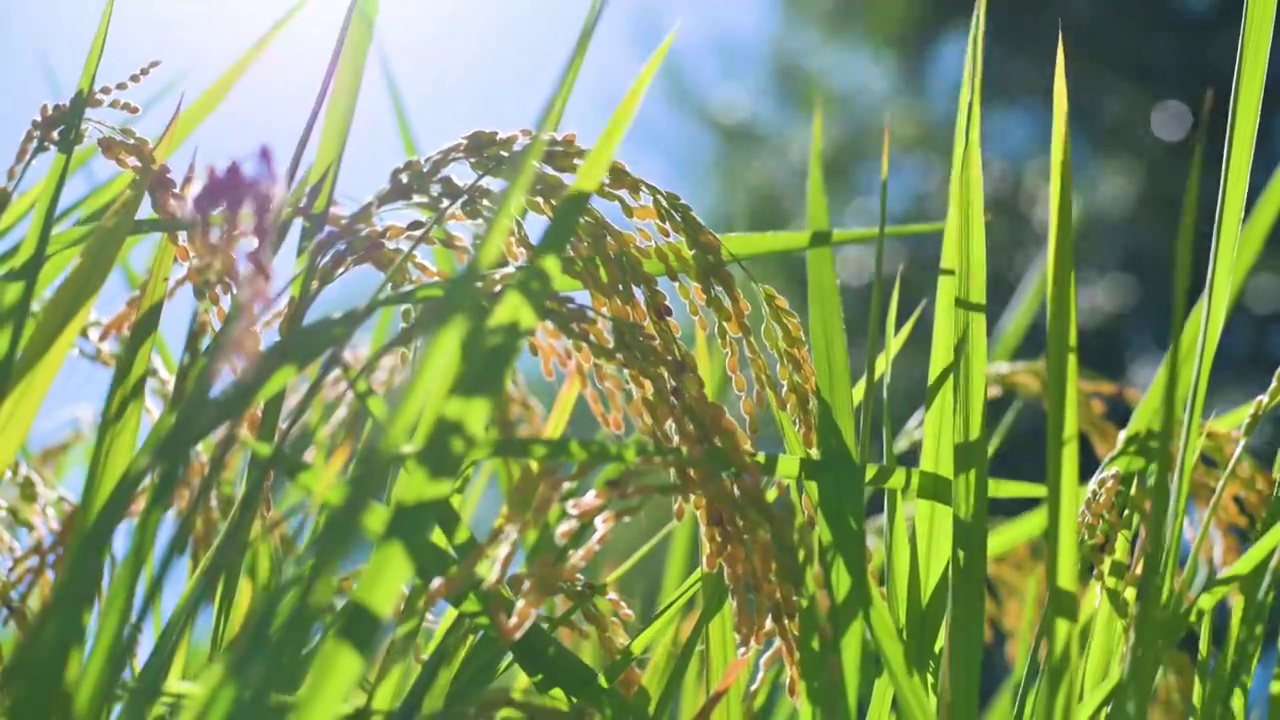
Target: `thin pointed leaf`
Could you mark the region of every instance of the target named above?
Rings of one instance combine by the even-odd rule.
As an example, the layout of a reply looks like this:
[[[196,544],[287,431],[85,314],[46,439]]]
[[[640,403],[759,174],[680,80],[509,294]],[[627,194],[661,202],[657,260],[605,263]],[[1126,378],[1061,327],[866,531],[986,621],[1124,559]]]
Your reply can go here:
[[[415,139],[406,104],[399,85],[392,71],[389,60],[383,51],[380,55],[380,63],[395,119],[402,150],[406,157],[417,157],[421,155],[419,143]]]
[[[979,0],[973,15],[956,119],[948,214],[937,287],[921,467],[955,479],[954,510],[923,499],[917,505],[917,554],[913,561],[920,569],[920,592],[915,600],[920,617],[908,619],[917,671],[927,675],[945,614],[949,615],[942,665],[944,701],[949,716],[969,717],[977,714],[978,666],[968,655],[983,643],[982,626],[969,620],[984,613],[986,578],[986,528],[987,487],[984,427],[987,349],[985,286],[985,227],[980,142],[980,114],[985,33],[985,2]],[[950,600],[941,603],[938,592]]]
[[[819,246],[806,254],[809,332],[818,390],[818,447],[823,468],[819,474],[817,506],[822,516],[837,517],[850,525],[847,538],[823,537],[824,545],[840,541],[849,565],[837,563],[828,568],[829,590],[837,608],[858,582],[865,584],[865,477],[856,465],[855,423],[850,376],[851,366],[839,283],[833,249]],[[835,638],[835,647],[819,646],[829,668],[841,667],[841,675],[825,677],[826,689],[817,693],[817,667],[809,670],[809,702],[822,703],[825,712],[848,716],[857,710],[863,635],[860,618],[844,616],[834,608],[830,620]],[[831,228],[822,162],[823,117],[820,106],[814,112],[806,201],[807,227],[820,235]]]
[[[1049,623],[1044,686],[1040,707],[1046,717],[1066,717],[1074,705],[1079,651],[1075,640],[1078,610],[1078,552],[1076,491],[1079,477],[1078,358],[1068,99],[1064,52],[1060,34],[1055,71],[1051,155],[1047,307],[1048,346],[1047,353],[1048,392],[1046,405],[1047,427],[1047,472],[1049,523],[1046,533]]]

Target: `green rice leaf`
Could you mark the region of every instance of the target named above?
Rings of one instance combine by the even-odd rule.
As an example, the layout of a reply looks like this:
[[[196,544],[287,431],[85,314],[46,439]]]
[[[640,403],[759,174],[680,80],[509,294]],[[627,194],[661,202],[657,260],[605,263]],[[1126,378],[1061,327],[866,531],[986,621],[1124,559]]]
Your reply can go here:
[[[956,193],[952,198],[956,233],[954,255],[956,277],[953,323],[955,347],[955,400],[952,437],[954,448],[953,530],[948,631],[944,652],[943,687],[949,689],[948,717],[973,717],[978,713],[981,666],[972,659],[974,651],[984,643],[983,626],[972,619],[984,616],[986,599],[988,486],[985,423],[987,348],[986,291],[986,250],[980,116],[986,11],[985,0],[979,0],[974,15],[968,62],[972,68],[960,112],[968,117],[956,123],[965,128],[961,164],[956,172]]]
[[[1047,474],[1049,525],[1045,535],[1047,557],[1048,599],[1047,657],[1045,661],[1044,689],[1039,707],[1046,717],[1066,717],[1075,703],[1079,649],[1076,643],[1076,625],[1078,614],[1078,539],[1076,527],[1080,427],[1079,422],[1077,326],[1068,94],[1064,51],[1060,34],[1055,72],[1049,190],[1049,233],[1047,307],[1048,346],[1047,353]]]
[[[402,151],[406,157],[417,157],[421,155],[420,146],[414,135],[406,104],[400,87],[396,79],[384,51],[380,55],[380,63],[396,123],[397,130],[401,145]]]
[[[960,278],[961,265],[969,265],[968,249],[976,240],[969,236],[974,229],[968,220],[975,201],[981,211],[981,190],[975,198],[970,166],[979,148],[969,151],[971,112],[976,104],[979,60],[975,55],[982,41],[978,24],[983,6],[979,4],[974,15],[962,79],[952,156],[949,198],[937,283],[924,416],[924,438],[921,448],[921,469],[949,477],[956,475],[957,450],[968,439],[956,436],[958,418],[969,415],[967,406],[957,406],[957,397],[970,380],[960,366],[962,356],[972,346],[986,344],[978,341],[962,345],[960,308],[960,297],[969,293],[967,276],[963,285]],[[942,598],[951,597],[948,578],[955,552],[953,545],[953,515],[951,507],[922,497],[916,504],[912,567],[919,578],[916,595],[907,609],[909,659],[919,677],[927,678],[931,699],[938,697],[936,653],[941,649],[943,623],[947,604]],[[969,366],[964,369],[971,373],[979,369]],[[969,602],[963,590],[960,596]]]
[[[921,575],[915,614],[909,614],[907,625],[911,632],[912,661],[920,675],[929,678],[944,614],[950,616],[943,655],[943,681],[938,696],[951,717],[971,717],[977,714],[978,666],[970,656],[983,642],[981,625],[968,619],[982,615],[985,602],[987,535],[985,531],[988,497],[984,424],[987,348],[986,315],[985,225],[980,142],[980,107],[986,4],[980,1],[974,11],[958,106],[952,164],[949,206],[938,280],[925,416],[925,437],[921,452],[921,468],[954,478],[954,510],[921,497],[916,510],[916,564]]]
[[[351,133],[352,124],[362,85],[379,7],[379,0],[352,0],[349,9],[349,21],[339,39],[340,53],[332,88],[328,96],[317,154],[306,181],[310,193],[314,193],[315,200],[310,213],[321,222],[326,218],[333,199],[340,168]],[[316,231],[313,227],[305,233],[312,237]]]
[[[886,332],[893,331],[889,344],[875,357],[873,373],[861,377],[851,390],[852,404],[855,408],[862,407],[868,382],[874,383],[889,376],[889,368],[910,337],[912,332],[926,304],[922,301],[895,332],[893,326],[894,320],[892,311],[888,318]],[[896,292],[900,286],[895,285],[895,293],[892,299],[897,299]],[[890,303],[891,309],[896,309],[896,303]],[[891,442],[884,447],[891,447]]]
[[[849,527],[843,538],[823,538],[825,546],[838,541],[846,563],[827,566],[828,590],[834,601],[831,623],[836,648],[820,647],[829,674],[833,667],[841,667],[840,676],[827,675],[820,692],[817,666],[805,674],[808,681],[808,702],[821,703],[825,713],[846,716],[857,711],[863,636],[860,618],[843,616],[836,608],[857,582],[865,583],[865,477],[855,462],[857,455],[850,374],[851,365],[840,290],[833,249],[821,242],[807,253],[808,315],[811,349],[818,390],[818,441],[822,470],[817,476],[818,510],[824,516],[837,517]],[[829,232],[830,220],[822,161],[823,114],[819,105],[814,114],[806,200],[808,228],[819,233]]]

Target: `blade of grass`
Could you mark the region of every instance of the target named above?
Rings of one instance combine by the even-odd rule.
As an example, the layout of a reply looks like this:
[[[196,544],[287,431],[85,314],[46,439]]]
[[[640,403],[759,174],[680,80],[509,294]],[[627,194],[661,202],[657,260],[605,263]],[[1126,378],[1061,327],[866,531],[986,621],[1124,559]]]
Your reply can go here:
[[[904,496],[900,491],[887,491],[885,495],[885,538],[887,602],[896,631],[906,634],[902,604],[907,589],[906,558],[902,552],[907,549],[906,540],[908,529],[900,508]],[[890,153],[890,125],[886,115],[882,143],[879,214],[880,235],[876,248],[873,282],[873,297],[868,322],[870,329],[865,374],[860,384],[878,379],[879,369],[873,355],[878,341],[874,331],[879,321],[883,276],[884,231],[887,221],[888,185]],[[874,718],[888,717],[892,706],[893,684],[887,672],[882,671],[874,683],[868,716]],[[881,442],[886,465],[892,465],[894,457],[889,426],[888,368],[892,363],[892,356],[886,358],[885,383],[882,399]],[[897,338],[892,338],[899,298],[901,274],[895,282],[888,315],[885,321],[885,356],[897,352]],[[860,456],[865,459],[870,457],[871,427],[873,416],[872,403],[868,402],[862,406]],[[922,303],[907,324],[911,326],[923,307]],[[855,386],[855,406],[858,400]]]
[[[673,711],[684,684],[690,676],[689,669],[694,657],[699,639],[703,636],[711,620],[728,601],[728,589],[721,574],[699,574],[702,578],[702,604],[699,614],[671,664],[671,668],[662,690],[657,696],[651,711],[651,717],[674,717]],[[689,708],[682,708],[681,712],[686,712]]]
[[[694,560],[697,537],[697,521],[690,515],[686,515],[669,537],[661,582],[656,598],[673,598],[679,593],[681,588],[692,578],[700,580],[701,575],[694,572]],[[656,689],[652,681],[665,678],[664,668],[668,667],[675,649],[676,639],[673,635],[671,641],[661,646],[653,655],[644,672],[645,686],[652,692]]]
[[[290,174],[294,171],[308,140],[322,97],[326,103],[324,118],[315,159],[304,184],[311,199],[297,247],[294,279],[290,293],[295,307],[283,329],[285,334],[299,323],[313,300],[312,292],[314,275],[318,267],[312,262],[308,252],[312,242],[326,226],[362,85],[379,7],[379,0],[351,0],[335,46],[336,62],[326,74],[312,114],[297,147],[290,165]]]
[[[399,85],[396,80],[384,48],[380,47],[379,59],[392,108],[403,153],[407,157],[417,157],[421,154],[419,149],[420,145],[415,139],[406,104]]]
[[[48,289],[74,262],[99,223],[91,223],[56,233],[52,236],[46,258],[36,285],[36,293],[38,297],[44,294]],[[166,226],[159,223],[148,223],[145,221],[133,223],[133,227],[128,234],[130,238],[122,252],[125,257],[143,238],[144,233],[138,232],[139,228],[152,228]],[[0,283],[20,281],[23,274],[20,270],[0,274]],[[29,332],[22,341],[29,339]]]
[[[643,671],[643,682],[652,697],[658,697],[653,691],[666,680],[680,644],[679,628],[682,617],[680,612],[688,602],[698,596],[704,578],[700,571],[688,572],[682,583],[676,584],[670,592],[661,592],[658,597],[665,598],[661,607],[657,609],[644,628],[633,637],[623,654],[609,665],[603,673],[606,681],[612,683],[635,658],[641,657],[666,633],[666,642],[649,656],[649,661]]]
[[[952,158],[949,197],[937,284],[924,417],[924,437],[921,449],[921,468],[950,478],[956,474],[956,449],[965,438],[955,436],[960,412],[968,416],[967,407],[956,408],[960,385],[969,382],[959,369],[960,338],[958,298],[969,289],[960,285],[960,267],[965,260],[972,230],[967,219],[970,197],[968,164],[971,108],[979,69],[975,52],[981,3],[973,17],[961,86]],[[938,694],[935,655],[940,650],[947,598],[951,596],[948,584],[948,570],[953,557],[953,513],[950,507],[922,498],[916,504],[915,542],[913,546],[913,573],[918,573],[917,592],[909,609],[907,622],[910,659],[919,677],[931,679],[927,686],[933,699]]]
[[[0,213],[0,238],[6,237],[25,217],[31,213],[39,199],[58,178],[54,175],[46,173],[34,187],[16,196]],[[101,150],[95,145],[77,148],[74,152],[69,167],[69,176],[73,176],[89,162],[98,156]],[[19,257],[21,243],[7,249],[0,261],[0,268],[8,270],[14,267],[14,259]],[[58,213],[59,217],[65,210]]]
[[[468,647],[474,638],[474,628],[455,611],[449,614],[433,637],[429,651],[425,654],[426,660],[420,667],[412,686],[397,709],[396,715],[400,717],[420,717],[428,713],[444,710],[451,679],[455,677],[468,656]]]
[[[883,135],[881,166],[879,234],[875,251],[871,305],[869,310],[867,348],[864,375],[858,385],[863,388],[868,383],[874,384],[879,377],[882,363],[887,366],[896,352],[896,347],[892,351],[887,339],[891,336],[886,332],[886,346],[882,355],[883,361],[878,363],[877,346],[880,341],[877,335],[880,320],[883,289],[885,230],[887,223],[888,181],[890,141],[890,128],[886,117]],[[874,414],[874,404],[866,401],[861,408],[862,412],[858,438],[859,456],[864,462],[870,460],[872,437],[872,425]],[[857,387],[853,390],[854,406],[858,405],[857,398]],[[909,319],[907,325],[913,327],[913,319]],[[891,329],[893,322],[891,318],[887,324]],[[886,444],[885,449],[886,454],[890,446]]]
[[[853,461],[857,458],[855,422],[850,375],[851,366],[840,289],[833,248],[820,245],[807,253],[808,319],[814,368],[817,378],[819,412],[818,443],[822,469],[817,478],[819,511],[824,515],[835,516],[848,525],[848,568],[837,562],[825,568],[832,600],[842,601],[858,581],[865,582],[865,475]],[[863,635],[860,618],[842,616],[837,611],[829,618],[836,647],[819,646],[829,673],[840,667],[840,675],[827,674],[824,691],[817,692],[816,677],[810,683],[809,702],[822,703],[823,713],[849,717],[857,711]],[[823,168],[823,115],[820,103],[814,110],[806,199],[807,226],[814,232],[829,232],[830,220]],[[815,666],[809,673],[819,673]]]
[[[988,477],[984,426],[987,358],[985,232],[980,120],[986,11],[986,0],[978,0],[973,16],[957,117],[951,191],[939,282],[931,378],[948,371],[942,363],[951,365],[950,393],[942,387],[942,395],[952,394],[947,417],[935,405],[926,412],[926,441],[935,433],[943,433],[943,445],[931,448],[931,459],[954,472],[952,528],[938,533],[947,513],[937,513],[925,526],[933,536],[920,544],[930,552],[949,551],[951,561],[947,610],[948,619],[939,700],[952,718],[977,716],[981,666],[971,658],[983,645],[983,626],[973,620],[985,613],[986,589]],[[934,620],[926,617],[924,641],[928,641]]]
[[[1014,702],[1020,678],[1025,677],[1028,667],[1031,663],[1032,643],[1036,630],[1036,615],[1031,612],[1024,612],[1016,634],[1011,640],[1014,644],[1014,663],[1012,670],[1004,680],[1001,687],[987,705],[984,716],[993,720],[1014,717]],[[1034,575],[1028,577],[1023,599],[1024,607],[1031,607],[1038,601],[1040,590],[1038,576]]]
[[[1202,549],[1213,524],[1207,521],[1201,523],[1192,541],[1189,556],[1177,585],[1177,589],[1165,601],[1172,604],[1180,604],[1188,591],[1190,580],[1198,575]],[[1189,213],[1184,207],[1183,232],[1179,239],[1178,276],[1180,288],[1189,285],[1190,263],[1195,217],[1194,206]],[[1247,412],[1231,430],[1243,433],[1242,437],[1247,438],[1251,436],[1261,418],[1253,412]],[[1205,510],[1205,518],[1216,517],[1227,483],[1220,482]],[[1166,581],[1173,587],[1177,555],[1172,553],[1165,568]],[[1230,477],[1243,449],[1243,444],[1233,454],[1228,467],[1224,469],[1224,477]],[[1189,483],[1184,482],[1178,489],[1180,496],[1185,504],[1185,497],[1189,492]],[[1199,171],[1201,158],[1199,153],[1193,161],[1193,168]],[[1180,528],[1184,511],[1173,518]],[[1209,108],[1211,96],[1207,96],[1205,103],[1205,116]],[[1198,192],[1198,171],[1194,190]],[[1206,423],[1206,429],[1215,422]],[[1251,410],[1255,403],[1249,403]],[[1189,186],[1188,193],[1193,190]]]
[[[1078,651],[1075,628],[1078,615],[1078,542],[1076,525],[1080,427],[1079,421],[1077,328],[1068,93],[1062,37],[1059,33],[1055,72],[1049,189],[1048,285],[1046,294],[1048,339],[1047,358],[1048,390],[1046,401],[1047,435],[1047,472],[1049,524],[1045,534],[1048,582],[1046,612],[1049,623],[1041,707],[1044,717],[1067,717],[1075,704]]]
[[[1109,675],[1099,684],[1088,688],[1088,693],[1083,699],[1078,707],[1075,717],[1083,719],[1099,717],[1105,707],[1111,702],[1112,696],[1122,681],[1122,672],[1118,669]]]
[[[1196,136],[1190,173],[1184,195],[1179,230],[1175,246],[1174,295],[1172,301],[1171,336],[1176,346],[1186,311],[1186,297],[1190,286],[1200,190],[1208,122],[1203,122]],[[1190,589],[1184,584],[1197,574],[1203,533],[1199,533],[1192,542],[1180,581],[1176,578],[1179,552],[1167,553],[1162,568],[1161,591],[1163,603],[1181,604],[1183,595]],[[1176,425],[1175,415],[1179,399],[1175,394],[1179,384],[1171,383],[1164,386],[1165,398],[1160,429],[1161,447],[1173,448]],[[1178,541],[1182,541],[1182,530],[1189,490],[1188,483],[1174,482],[1172,502],[1178,504],[1178,508],[1170,507],[1167,515],[1177,528]],[[1174,462],[1171,451],[1157,457],[1157,477],[1167,477]],[[1206,93],[1201,113],[1201,118],[1208,118],[1212,107],[1213,93]],[[1181,357],[1170,356],[1170,371],[1175,378],[1181,375]],[[1206,519],[1217,516],[1217,509],[1212,499],[1205,513]],[[1153,496],[1159,501],[1169,492],[1161,487]],[[1183,584],[1180,591],[1174,591],[1176,581]],[[1213,523],[1205,521],[1201,529],[1209,528]],[[1178,593],[1176,599],[1170,592]]]
[[[156,470],[155,478],[134,526],[129,550],[111,577],[108,593],[99,610],[98,632],[94,638],[85,672],[86,681],[93,682],[96,676],[111,690],[120,682],[128,665],[130,675],[136,676],[141,670],[130,652],[139,646],[149,607],[157,606],[166,580],[173,580],[171,573],[191,543],[197,524],[209,507],[216,485],[227,483],[229,468],[233,472],[236,465],[235,452],[238,444],[234,435],[223,435],[211,449],[209,463],[191,491],[191,498],[166,544],[159,545],[159,531],[174,502],[174,493],[187,466],[182,458],[165,458]],[[75,698],[78,703],[107,705],[110,701],[102,690],[90,689],[89,693],[79,692]],[[142,575],[136,568],[156,564],[156,577],[141,585]],[[157,609],[156,622],[165,621],[165,612]],[[139,597],[142,602],[130,621],[131,605],[138,606]],[[94,692],[104,693],[100,699],[91,697]]]
[[[1195,610],[1202,613],[1211,613],[1214,606],[1225,598],[1232,588],[1237,587],[1245,578],[1258,571],[1280,545],[1280,524],[1270,528],[1241,554],[1239,558],[1216,576],[1195,599],[1194,606]]]
[[[717,709],[726,702],[733,703],[734,699],[731,695],[732,689],[744,683],[747,678],[744,674],[750,661],[748,656],[735,657],[726,668],[724,673],[702,707],[693,716],[694,720],[709,720],[717,715]]]
[[[340,168],[351,133],[351,128],[363,81],[379,8],[379,0],[352,0],[349,9],[349,23],[339,40],[341,49],[331,92],[327,96],[327,103],[316,156],[306,183],[317,199],[311,208],[311,215],[323,221],[327,216],[334,193]],[[313,228],[303,233],[313,237],[317,231]]]
[[[642,441],[617,442],[559,437],[554,439],[501,438],[478,442],[471,454],[476,457],[525,461],[603,464],[635,464],[647,461],[670,461],[679,458],[679,451],[659,450]],[[865,466],[868,490],[886,489],[906,491],[908,496],[919,493],[943,504],[951,504],[951,480],[940,475],[908,466],[869,463]],[[757,453],[753,457],[767,475],[781,480],[815,482],[821,471],[821,463],[806,457],[787,454]],[[989,479],[990,497],[1004,499],[1034,499],[1047,497],[1047,488],[1040,482],[993,477]],[[1041,517],[1029,530],[1019,532],[1008,541],[1015,544],[1024,542],[1043,532],[1045,519]],[[296,457],[281,468],[293,473],[307,472],[310,468]],[[399,459],[415,457],[420,462],[426,462],[430,455],[424,448],[397,455]],[[994,531],[996,536],[1003,536],[1002,524]]]
[[[85,481],[78,510],[80,522],[89,523],[125,471],[135,452],[145,398],[146,378],[152,353],[159,341],[159,323],[164,307],[176,252],[175,244],[163,239],[158,244],[151,268],[122,354],[117,358],[115,371],[100,421],[99,433]],[[177,108],[163,136],[166,140],[181,115],[181,108]]]
[[[1043,534],[1048,526],[1048,511],[1047,504],[1041,504],[1029,510],[997,524],[988,531],[988,560],[999,559],[1014,549]]]
[[[1249,401],[1225,411],[1217,413],[1205,422],[1206,429],[1218,432],[1229,432],[1240,426],[1253,410],[1254,400]]]
[[[901,492],[887,492],[886,497],[885,514],[888,531],[886,538],[886,570],[887,602],[899,632],[905,637],[909,631],[905,626],[909,601],[910,557],[910,532],[906,508],[906,497]],[[890,468],[896,465],[892,447],[892,439],[889,420],[886,416],[882,421],[884,435],[882,439],[885,465]],[[889,305],[890,309],[886,321],[886,333],[891,329],[896,317],[901,289],[901,272],[896,277]],[[892,362],[886,368],[884,376],[884,411],[887,415],[890,406],[888,391],[890,384]],[[918,307],[917,312],[923,308],[923,304]]]
[[[15,196],[0,212],[0,238],[6,237],[35,207],[41,196],[47,193],[50,186],[56,182],[58,176],[46,173],[34,187]],[[73,175],[99,154],[100,150],[95,145],[76,149],[69,164],[68,176]],[[0,266],[7,269],[12,267],[12,258],[17,256],[22,245],[17,245],[6,250],[4,254],[5,260],[0,262]]]
[[[886,604],[895,629],[899,636],[905,638],[909,632],[906,623],[910,593],[911,548],[909,519],[906,512],[908,496],[900,491],[890,490],[885,493],[885,564]],[[886,664],[874,685],[867,718],[886,718],[892,716],[894,687],[890,669]],[[892,361],[886,365],[883,380],[882,446],[886,468],[896,469],[896,459],[893,452],[889,413]],[[901,289],[901,269],[896,275],[886,320],[886,337],[890,336],[897,316]],[[904,651],[902,661],[906,672],[907,659]],[[916,318],[923,307],[923,302],[912,317]],[[922,701],[927,703],[927,697],[922,692]]]
[[[814,247],[831,247],[839,245],[874,242],[878,237],[877,228],[852,228],[819,233],[799,231],[748,233],[728,233],[720,236],[722,250],[728,258],[738,261],[787,253]],[[460,278],[429,283],[413,289],[390,293],[376,302],[379,307],[418,303],[426,299],[442,297],[454,283],[469,282],[471,278]],[[680,274],[688,274],[695,269],[687,248],[682,241],[663,244],[668,248],[670,267]],[[943,223],[921,223],[886,227],[886,237],[905,237],[934,233],[941,229]],[[552,288],[558,292],[571,292],[584,289],[579,281],[567,275],[552,278]],[[650,259],[642,263],[644,271],[656,277],[664,276],[669,268],[662,260]]]
[[[706,681],[724,676],[729,661],[737,657],[736,639],[734,631],[735,617],[734,609],[729,603],[722,603],[708,626],[703,647],[703,676]],[[718,399],[727,379],[727,373],[723,358],[723,352],[718,343],[711,343],[704,333],[695,333],[695,355],[699,372],[710,398]],[[697,534],[697,522],[692,516],[686,516],[680,526],[687,539],[680,543],[672,545],[672,552],[677,553],[674,566],[668,566],[664,582],[670,584],[678,581],[681,570],[691,564],[693,549],[700,539]],[[732,695],[728,702],[718,707],[717,717],[736,720],[743,717],[745,682],[738,682],[727,689]],[[673,634],[658,667],[664,670],[674,661],[679,637]],[[715,599],[709,596],[707,586],[703,584],[702,598],[705,606],[713,604]],[[654,677],[666,677],[665,672]],[[714,347],[715,360],[711,359]],[[686,680],[686,687],[693,685]]]
[[[887,465],[897,464],[893,446],[893,438],[891,412],[891,383],[892,357],[885,367],[882,380],[882,450],[884,461]],[[896,347],[897,335],[893,332],[899,312],[901,289],[902,267],[900,266],[896,275],[885,320],[885,338],[892,336],[895,344],[893,355],[900,351],[901,347]],[[923,299],[902,329],[906,330],[907,326],[914,328],[914,320],[919,318],[919,313],[924,307]]]
[[[990,356],[991,362],[1000,362],[1013,360],[1034,322],[1042,301],[1045,296],[1047,280],[1047,253],[1043,249],[1024,274],[993,329]]]
[[[867,228],[791,231],[746,232],[728,233],[721,236],[726,254],[738,261],[773,255],[815,250],[851,244],[862,244],[879,242],[881,231],[878,227]],[[884,237],[908,237],[933,234],[943,231],[944,222],[928,222],[891,225],[884,227]]]
[[[159,324],[174,260],[175,245],[163,240],[158,245],[150,276],[139,304],[137,317],[130,331],[124,352],[119,358],[104,410],[97,443],[86,480],[79,511],[86,523],[96,514],[126,470],[135,452],[145,398],[146,377],[159,329]],[[119,681],[125,657],[120,643],[124,640],[123,627],[129,608],[127,603],[119,608],[126,614],[110,618],[105,610],[99,615],[99,630],[74,698],[74,709],[78,717],[96,717],[104,714],[111,689]],[[116,573],[115,578],[124,578],[124,573]]]
[[[885,333],[889,340],[883,349],[874,359],[874,370],[858,380],[852,388],[852,404],[854,408],[862,408],[868,382],[875,383],[889,376],[889,367],[910,338],[911,334],[926,305],[922,300],[903,323],[901,327],[894,328],[896,312],[891,312],[886,320]],[[896,303],[890,303],[891,311],[896,309]],[[891,448],[891,437],[885,448]],[[897,295],[893,294],[890,300],[897,300]],[[899,287],[895,284],[895,294]]]
[[[708,625],[703,646],[703,677],[705,683],[710,684],[730,675],[734,662],[746,659],[738,657],[734,630],[735,612],[731,603],[723,603]],[[730,682],[728,686],[707,687],[704,696],[708,699],[700,712],[706,711],[706,717],[718,720],[740,720],[743,716],[743,699],[746,686],[746,676]],[[704,593],[707,586],[704,580]]]
[[[989,435],[987,452],[988,460],[994,457],[1008,437],[1009,432],[1013,429],[1015,423],[1020,413],[1025,409],[1026,404],[1021,398],[1015,398],[1006,409]]]
[[[1225,709],[1234,717],[1245,716],[1243,699],[1248,695],[1268,629],[1268,615],[1272,610],[1276,593],[1276,578],[1280,565],[1280,551],[1273,551],[1264,571],[1255,573],[1239,587],[1241,604],[1234,616],[1230,634],[1215,660],[1215,667],[1205,692],[1203,716],[1207,718],[1222,716]],[[1279,515],[1273,505],[1266,519],[1273,525]]]
[[[157,359],[166,372],[172,373],[176,370],[177,360],[163,335],[156,334],[154,344],[154,351]],[[131,291],[141,293],[145,290],[145,286],[151,275],[143,276],[126,261],[121,267]],[[127,244],[122,254],[127,257],[132,245]]]
[[[985,611],[986,591],[988,486],[985,426],[987,347],[986,297],[986,247],[980,140],[980,115],[985,24],[985,0],[980,0],[975,15],[976,32],[971,49],[975,65],[969,102],[968,137],[965,144],[965,177],[960,180],[959,207],[960,218],[955,328],[958,342],[956,397],[954,510],[948,634],[944,651],[947,661],[943,673],[951,682],[942,684],[950,694],[950,717],[972,717],[978,713],[981,666],[971,660],[973,652],[983,646],[983,627],[970,620]]]

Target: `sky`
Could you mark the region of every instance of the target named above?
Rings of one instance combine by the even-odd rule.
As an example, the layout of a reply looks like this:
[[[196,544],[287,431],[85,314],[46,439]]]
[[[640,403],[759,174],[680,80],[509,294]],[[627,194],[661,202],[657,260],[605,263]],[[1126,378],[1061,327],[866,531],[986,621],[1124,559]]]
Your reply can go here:
[[[354,188],[381,180],[400,154],[377,56],[385,56],[406,94],[414,127],[424,148],[436,148],[477,127],[518,128],[533,123],[557,80],[590,3],[586,0],[468,0],[461,2],[382,0],[376,32],[375,47],[355,124],[356,143],[343,165],[343,185]],[[99,77],[103,81],[121,78],[154,58],[166,62],[142,96],[173,80],[192,95],[205,87],[294,3],[290,0],[118,0]],[[669,30],[680,25],[671,62],[696,61],[699,50],[728,37],[754,35],[767,18],[762,2],[694,2],[675,0],[614,0],[606,10],[563,125],[588,138],[598,132],[644,60]],[[290,150],[313,99],[346,8],[346,0],[312,0],[192,142],[208,159],[249,154],[259,141]],[[0,56],[9,77],[0,119],[0,136],[17,138],[41,102],[70,94],[103,5],[97,0],[7,0],[0,4]],[[673,120],[659,93],[647,103],[624,150],[632,166],[647,164],[636,150],[669,134]]]
[[[356,204],[385,182],[388,171],[404,159],[383,73],[389,67],[402,90],[420,149],[428,153],[475,129],[513,130],[534,125],[573,48],[590,0],[469,0],[463,1],[381,0],[371,55],[339,181],[339,201]],[[718,80],[706,83],[706,92],[749,97],[748,62],[736,62],[734,53],[765,32],[771,19],[764,0],[709,2],[670,0],[613,0],[606,9],[561,126],[588,142],[599,133],[641,66],[669,30],[679,29],[665,68],[705,80],[703,59],[715,54]],[[97,84],[118,81],[154,59],[164,63],[131,97],[135,102],[154,95],[171,82],[176,92],[151,109],[140,126],[154,136],[171,113],[180,92],[192,100],[295,4],[290,0],[117,0]],[[310,0],[221,106],[174,157],[174,168],[184,167],[196,150],[201,165],[251,158],[259,146],[266,143],[278,157],[288,157],[309,112],[347,7],[347,0]],[[0,105],[0,154],[7,159],[42,102],[64,99],[72,94],[105,0],[0,0],[0,66],[6,68],[5,104]],[[677,111],[660,75],[618,155],[633,171],[685,196],[697,207],[703,154],[696,150],[711,139]],[[34,428],[35,437],[52,439],[99,413],[109,375],[101,368],[70,358]],[[103,308],[124,297],[127,288],[119,278],[103,290]],[[165,328],[186,328],[186,313],[175,308],[165,316]]]

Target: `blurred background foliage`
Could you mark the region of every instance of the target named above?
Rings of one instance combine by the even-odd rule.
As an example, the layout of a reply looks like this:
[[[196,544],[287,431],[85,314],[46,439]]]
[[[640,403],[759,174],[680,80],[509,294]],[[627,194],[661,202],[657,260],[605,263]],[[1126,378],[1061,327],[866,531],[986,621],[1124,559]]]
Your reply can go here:
[[[993,318],[999,316],[1045,246],[1053,52],[1060,27],[1064,36],[1071,99],[1082,367],[1114,381],[1145,387],[1167,346],[1174,239],[1191,156],[1191,141],[1206,91],[1214,92],[1197,244],[1193,301],[1202,286],[1212,229],[1242,7],[1238,0],[1048,0],[1040,2],[992,2],[988,24],[983,117],[986,188],[989,205],[989,297]],[[893,141],[889,196],[889,223],[943,219],[958,87],[972,3],[962,0],[766,0],[750,11],[769,18],[750,33],[670,65],[665,87],[677,106],[709,131],[708,163],[714,178],[698,208],[718,230],[739,231],[802,227],[808,131],[814,95],[822,95],[827,119],[826,169],[834,222],[839,227],[876,225],[881,128],[888,114]],[[1280,359],[1280,254],[1270,248],[1247,283],[1239,310],[1230,319],[1214,371],[1208,410],[1226,410],[1261,392]],[[934,292],[940,235],[888,242],[886,270],[903,269],[902,318]],[[1043,475],[1043,414],[1036,410],[1023,413],[991,467],[992,475],[1033,479]],[[850,337],[864,340],[875,249],[871,244],[837,251]],[[922,402],[929,333],[918,330],[895,364],[892,423],[900,427]],[[1256,193],[1280,161],[1280,72],[1270,71],[1251,183]],[[750,272],[798,301],[804,299],[802,255],[749,263]],[[1044,351],[1043,308],[1015,358],[1032,360]],[[1273,426],[1258,433],[1260,442],[1274,446],[1278,433]],[[1087,456],[1081,472],[1092,473],[1096,459]],[[858,344],[850,357],[861,358],[866,350]],[[920,328],[929,327],[927,304]]]

